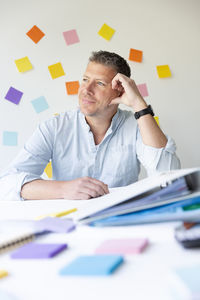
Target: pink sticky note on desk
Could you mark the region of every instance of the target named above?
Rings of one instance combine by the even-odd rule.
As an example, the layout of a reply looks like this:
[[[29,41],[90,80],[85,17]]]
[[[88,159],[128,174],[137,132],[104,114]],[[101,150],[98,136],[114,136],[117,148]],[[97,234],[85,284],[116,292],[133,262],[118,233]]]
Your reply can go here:
[[[148,244],[148,240],[145,238],[136,238],[132,239],[113,239],[104,241],[96,250],[95,253],[98,254],[136,254],[140,253],[145,249]]]

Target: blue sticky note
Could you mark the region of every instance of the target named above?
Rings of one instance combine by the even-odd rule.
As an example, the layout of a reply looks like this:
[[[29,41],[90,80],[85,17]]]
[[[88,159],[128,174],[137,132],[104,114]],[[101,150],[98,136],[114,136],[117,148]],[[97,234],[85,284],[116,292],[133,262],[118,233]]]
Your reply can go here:
[[[59,271],[61,275],[90,276],[94,276],[109,275],[114,271],[122,264],[124,260],[122,256],[120,255],[93,255],[89,256],[81,256],[77,258],[69,264]]]
[[[42,96],[40,97],[35,99],[31,101],[34,108],[37,113],[39,113],[49,108],[49,106],[44,96]]]
[[[17,144],[18,138],[18,134],[17,132],[5,131],[3,133],[3,145],[8,146],[16,146]]]
[[[186,267],[182,267],[175,270],[176,273],[185,285],[186,286],[187,286],[192,293],[196,294],[200,294],[200,264],[197,264],[192,266]]]
[[[67,248],[67,244],[50,244],[34,243],[30,243],[21,247],[15,251],[11,254],[11,258],[18,259],[33,259],[50,258],[56,255],[62,251]]]

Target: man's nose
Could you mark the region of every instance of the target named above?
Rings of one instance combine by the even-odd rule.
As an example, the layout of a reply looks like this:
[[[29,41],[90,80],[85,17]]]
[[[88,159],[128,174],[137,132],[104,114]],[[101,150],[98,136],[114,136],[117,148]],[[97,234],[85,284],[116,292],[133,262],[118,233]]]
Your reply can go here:
[[[88,82],[85,84],[85,90],[90,93],[92,93],[94,89],[94,85],[92,81]]]

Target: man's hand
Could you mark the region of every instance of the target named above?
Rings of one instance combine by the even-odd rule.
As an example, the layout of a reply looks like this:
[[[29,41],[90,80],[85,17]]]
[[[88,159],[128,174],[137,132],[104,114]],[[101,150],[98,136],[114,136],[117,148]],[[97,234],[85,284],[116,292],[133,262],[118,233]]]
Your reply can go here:
[[[81,200],[85,200],[101,196],[109,193],[108,186],[102,182],[96,179],[89,177],[84,177],[76,179],[70,181],[62,182],[62,198],[69,199],[77,200],[77,199]]]
[[[120,73],[119,73],[113,78],[112,83],[112,88],[118,91],[119,96],[111,101],[110,105],[115,104],[124,104],[134,109],[134,111],[138,111],[147,107],[147,105],[145,101],[141,95],[134,80]]]

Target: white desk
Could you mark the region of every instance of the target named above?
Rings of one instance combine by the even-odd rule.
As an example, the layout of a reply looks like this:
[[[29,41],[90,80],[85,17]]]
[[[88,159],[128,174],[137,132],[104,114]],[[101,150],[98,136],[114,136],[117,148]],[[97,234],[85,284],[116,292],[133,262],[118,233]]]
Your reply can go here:
[[[172,223],[165,223],[139,226],[96,228],[85,226],[80,226],[74,231],[68,234],[50,234],[40,238],[39,242],[67,242],[70,248],[56,257],[46,260],[39,259],[35,260],[14,260],[10,259],[10,253],[0,255],[0,269],[6,269],[11,275],[0,280],[0,296],[2,292],[9,293],[10,297],[4,299],[23,300],[53,300],[57,299],[62,300],[77,300],[81,299],[94,300],[111,299],[116,300],[120,299],[129,300],[146,300],[150,299],[155,300],[178,300],[177,289],[184,293],[184,286],[180,285],[180,281],[176,276],[173,271],[175,267],[192,265],[200,261],[200,249],[185,250],[174,240],[173,233],[174,227],[178,224]],[[125,262],[113,275],[106,277],[78,277],[60,276],[58,273],[60,269],[79,255],[93,254],[96,247],[103,241],[110,238],[133,238],[136,237],[147,237],[150,243],[148,247],[142,254],[125,256]],[[63,210],[84,205],[84,201],[53,200],[49,201],[45,200],[41,201],[9,202],[0,202],[0,220],[7,219],[33,219],[39,215]]]

